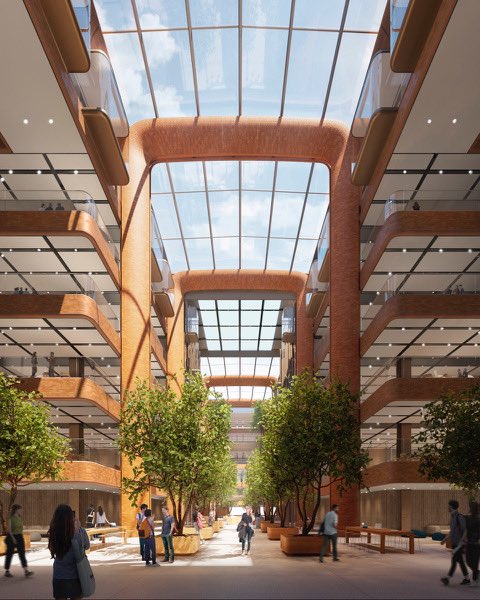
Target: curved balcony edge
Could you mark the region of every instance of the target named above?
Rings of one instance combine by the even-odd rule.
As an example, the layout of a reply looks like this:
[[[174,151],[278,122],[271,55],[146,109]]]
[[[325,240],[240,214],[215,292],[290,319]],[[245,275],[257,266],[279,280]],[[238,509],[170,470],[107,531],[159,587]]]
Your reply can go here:
[[[419,461],[413,460],[401,460],[381,463],[366,468],[363,475],[364,483],[364,487],[368,488],[379,487],[386,485],[416,483],[432,483],[429,479],[420,474],[418,470]],[[442,483],[446,483],[442,480],[438,481]]]

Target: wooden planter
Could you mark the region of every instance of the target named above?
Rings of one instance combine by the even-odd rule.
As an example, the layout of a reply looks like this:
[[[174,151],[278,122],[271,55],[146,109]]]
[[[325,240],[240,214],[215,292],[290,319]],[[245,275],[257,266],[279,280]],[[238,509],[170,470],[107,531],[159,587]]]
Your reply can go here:
[[[5,536],[0,536],[0,556],[5,555],[6,551]],[[31,538],[30,533],[24,533],[23,535],[25,542],[25,549],[28,550],[31,548]]]
[[[304,535],[288,535],[282,534],[280,538],[280,546],[282,551],[289,556],[296,555],[304,556],[315,555],[319,556],[323,541],[323,537],[316,534]],[[330,542],[329,544],[325,556],[330,556]]]
[[[230,516],[230,515],[226,517],[227,521],[227,525],[237,525],[239,522],[241,518],[241,516]]]
[[[292,535],[293,536],[298,534],[298,527],[282,527],[278,526],[272,527],[268,526],[267,529],[267,536],[269,540],[279,540],[282,534],[286,536]]]
[[[278,527],[280,526],[279,523],[271,523],[268,521],[261,521],[260,524],[260,528],[262,533],[267,533],[267,527]]]
[[[219,521],[215,521],[213,524],[213,531],[214,533],[218,533],[219,532],[221,528],[220,523]]]
[[[215,522],[218,523],[219,528],[221,529],[223,528],[225,524],[223,519],[219,519]]]
[[[196,554],[200,548],[200,541],[198,535],[184,535],[180,536],[172,536],[173,541],[174,553],[179,556]],[[164,548],[161,536],[156,536],[155,538],[157,554],[164,554]]]
[[[202,537],[203,540],[209,540],[213,538],[214,531],[212,526],[206,526],[201,529]],[[198,535],[196,532],[194,527],[185,527],[184,526],[183,531],[185,535]]]

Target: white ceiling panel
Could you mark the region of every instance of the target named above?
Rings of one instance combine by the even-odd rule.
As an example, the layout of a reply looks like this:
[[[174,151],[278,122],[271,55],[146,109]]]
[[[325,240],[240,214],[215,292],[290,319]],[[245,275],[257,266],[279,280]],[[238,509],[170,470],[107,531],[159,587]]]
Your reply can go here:
[[[12,169],[14,170],[19,169],[23,170],[28,169],[50,169],[44,158],[41,154],[0,154],[0,169]]]
[[[393,357],[398,355],[398,353],[404,348],[401,346],[393,346],[389,347],[388,345],[377,345],[378,339],[377,337],[376,343],[368,349],[366,353],[364,354],[364,358],[368,358],[373,360],[372,364],[375,366],[375,362],[376,357],[384,358],[385,357]]]
[[[67,249],[84,248],[93,249],[93,246],[90,240],[84,237],[80,236],[49,236],[49,239],[56,249]]]
[[[366,291],[377,291],[381,289],[385,284],[389,277],[388,274],[379,275],[375,274],[371,275],[363,289]]]
[[[60,329],[66,329],[74,327],[91,329],[93,326],[89,325],[91,324],[83,319],[53,318],[48,320],[56,327]]]
[[[5,345],[0,346],[0,356],[7,357],[22,357],[26,356],[26,352],[17,346],[11,343],[7,345],[3,344]]]
[[[423,347],[420,345],[416,344],[406,349],[404,356],[408,356],[431,357],[443,357],[453,350],[445,344],[446,345],[432,345]]]
[[[79,343],[84,344],[84,343],[99,344],[105,344],[105,340],[97,330],[86,330],[79,329],[75,330],[70,330],[68,333],[68,338],[71,342],[75,344]]]
[[[86,192],[91,196],[93,200],[102,200],[106,199],[105,193],[96,174],[61,174],[60,178],[65,188],[72,191],[77,190]]]
[[[380,216],[382,219],[383,224],[384,204],[373,204],[373,202],[370,206],[367,214],[363,224],[366,226],[375,226],[379,222]]]
[[[397,273],[410,271],[410,270],[421,255],[419,252],[392,252],[383,254],[375,269],[376,273],[380,271]]]
[[[99,358],[104,357],[105,359],[110,358],[116,358],[117,356],[113,350],[107,345],[102,346],[92,346],[90,347],[86,346],[82,346],[82,352],[85,356],[94,358],[99,357]],[[98,365],[103,367],[104,365],[99,360]],[[66,337],[70,337],[67,334]]]
[[[13,191],[18,190],[61,190],[61,189],[53,175],[45,174],[38,175],[36,174],[14,174],[10,175],[5,173],[4,177],[6,182]]]
[[[105,272],[105,266],[96,252],[81,252],[77,253],[73,252],[63,252],[59,254],[71,270],[75,272],[83,272],[96,271]]]
[[[53,343],[64,343],[64,340],[53,330],[45,325],[40,331],[36,329],[24,330],[15,330],[10,333],[12,338],[19,343],[23,344],[34,343],[48,344]]]
[[[388,200],[391,196],[397,192],[400,192],[404,190],[414,190],[417,186],[421,178],[421,174],[405,174],[386,174],[384,175],[374,198],[376,200]]]
[[[64,154],[49,154],[49,159],[55,169],[62,170],[70,169],[75,170],[84,170],[93,169],[93,166],[88,155],[89,154],[72,154],[66,153]]]
[[[401,327],[410,328],[423,328],[427,326],[431,321],[431,319],[404,319],[400,318],[392,321],[389,325],[390,328],[397,328]]]
[[[442,190],[440,191],[449,190],[468,190],[477,179],[478,175],[460,174],[445,174],[437,174],[427,175],[421,187],[422,190]]]
[[[8,258],[18,271],[24,272],[35,271],[39,272],[56,271],[64,271],[64,267],[52,252],[14,252]]]
[[[98,286],[100,290],[107,292],[114,292],[118,291],[111,277],[107,274],[108,275],[91,275],[92,278]]]
[[[461,357],[474,358],[478,359],[480,352],[480,348],[471,343],[470,345],[463,346],[459,348],[453,354],[456,358],[457,356]]]
[[[45,326],[45,322],[41,319],[15,319],[9,318],[11,319],[0,319],[0,328],[7,330],[10,326],[15,328],[16,327],[32,327],[36,328]]]
[[[447,237],[443,236],[438,238],[431,247],[438,248],[453,248],[478,249],[480,248],[480,236],[460,236],[460,231],[458,237]],[[470,259],[472,260],[474,255],[470,254]]]
[[[388,170],[409,169],[426,169],[432,158],[432,154],[400,154],[394,153],[392,156],[387,168]]]
[[[459,319],[438,319],[435,323],[435,327],[448,327],[463,328],[468,329],[468,327],[472,327],[474,332],[475,329],[480,329],[480,319],[469,318]]]
[[[442,330],[434,329],[430,329],[423,334],[417,341],[420,343],[426,343],[443,344],[448,343],[455,344],[462,343],[470,337],[471,337],[472,333],[465,329],[459,330],[446,329]]]
[[[459,154],[440,154],[436,159],[432,167],[436,169],[480,169],[480,154],[469,154],[461,153]]]
[[[400,236],[392,239],[389,243],[387,248],[414,248],[421,249],[426,248],[432,239],[432,236]]]
[[[29,236],[18,236],[14,237],[0,236],[0,246],[4,251],[4,252],[10,248],[23,248],[48,248],[48,244],[46,242],[43,237]],[[10,258],[8,254],[6,254],[6,258]]]
[[[381,333],[376,341],[377,343],[408,344],[423,330],[419,329],[406,329],[403,331],[400,329],[395,329],[389,328]]]
[[[430,271],[439,273],[447,271],[454,272],[460,272],[464,270],[467,265],[471,262],[472,257],[469,253],[449,252],[430,252],[421,260],[417,267],[417,271]]]

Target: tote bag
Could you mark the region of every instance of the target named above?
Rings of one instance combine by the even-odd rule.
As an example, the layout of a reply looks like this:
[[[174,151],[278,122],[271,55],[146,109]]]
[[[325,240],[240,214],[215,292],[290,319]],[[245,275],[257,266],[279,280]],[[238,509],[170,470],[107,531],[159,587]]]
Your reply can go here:
[[[79,555],[84,554],[81,558],[76,564],[77,569],[81,587],[82,591],[82,597],[87,598],[94,594],[95,590],[95,579],[89,562],[84,549],[79,547],[77,540],[72,540],[72,544],[77,545]]]

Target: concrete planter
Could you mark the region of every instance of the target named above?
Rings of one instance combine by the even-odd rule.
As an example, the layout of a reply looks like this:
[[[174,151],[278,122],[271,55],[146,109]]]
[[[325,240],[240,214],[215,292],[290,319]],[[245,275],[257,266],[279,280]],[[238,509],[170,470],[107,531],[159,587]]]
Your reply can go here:
[[[298,535],[298,527],[284,527],[276,526],[274,527],[267,527],[267,536],[269,540],[280,540],[280,537],[282,534],[286,536],[293,535]]]
[[[30,533],[25,532],[23,535],[25,542],[25,549],[28,550],[31,548],[31,538]],[[5,555],[6,551],[5,536],[0,536],[0,556]]]
[[[261,521],[260,524],[260,528],[262,533],[267,533],[267,527],[278,527],[280,526],[279,523],[270,523],[270,521]]]
[[[203,540],[209,540],[213,538],[214,531],[212,526],[206,526],[201,529],[202,537]],[[197,535],[197,534],[194,527],[184,527],[183,531],[185,535]]]
[[[180,536],[172,536],[175,555],[182,556],[196,554],[200,548],[200,541],[198,535],[184,535]],[[158,554],[164,555],[164,548],[161,536],[156,536],[155,538],[157,555]]]
[[[311,555],[319,555],[323,541],[323,537],[316,534],[306,535],[288,535],[282,533],[280,537],[280,546],[282,551],[289,556],[296,555],[304,556]]]

